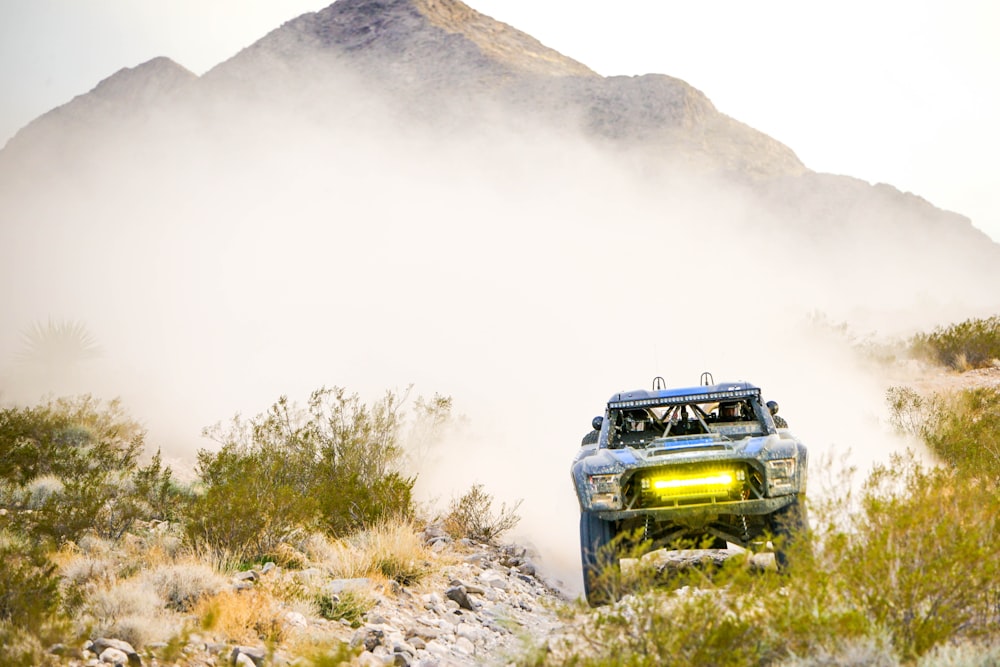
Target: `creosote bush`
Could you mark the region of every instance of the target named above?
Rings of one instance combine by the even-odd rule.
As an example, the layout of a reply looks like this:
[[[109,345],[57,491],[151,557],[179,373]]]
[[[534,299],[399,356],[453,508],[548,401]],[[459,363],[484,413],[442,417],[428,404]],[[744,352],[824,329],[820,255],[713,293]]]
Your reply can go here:
[[[891,387],[887,393],[891,424],[900,432],[919,437],[944,464],[955,467],[963,473],[975,477],[984,476],[996,480],[1000,479],[1000,388],[985,387],[938,393],[925,397],[906,387]]]
[[[162,466],[159,452],[147,467],[138,466],[145,435],[140,426],[128,416],[118,400],[105,403],[88,396],[53,400],[34,408],[11,407],[0,410],[0,480],[3,484],[0,503],[13,514],[12,521],[26,533],[49,539],[55,543],[75,541],[90,532],[112,539],[120,538],[137,520],[167,516],[180,494],[172,483],[170,468]]]
[[[959,323],[937,328],[932,333],[919,333],[910,339],[910,348],[914,356],[960,371],[988,366],[1000,359],[1000,315],[983,319],[974,318]]]
[[[515,527],[520,521],[520,516],[516,513],[523,501],[518,499],[511,507],[503,504],[498,508],[494,508],[494,497],[486,491],[482,484],[474,484],[465,494],[452,500],[448,510],[443,519],[443,527],[452,536],[458,538],[467,538],[486,543],[493,543],[499,536]]]
[[[282,397],[265,413],[247,421],[237,416],[227,428],[218,425],[205,433],[223,445],[218,452],[203,450],[198,453],[198,472],[205,491],[192,504],[187,525],[188,538],[195,544],[225,554],[238,561],[251,561],[269,553],[300,531],[321,531],[333,536],[349,535],[391,518],[408,519],[414,515],[412,489],[415,479],[401,470],[405,421],[402,408],[409,390],[401,395],[390,391],[370,406],[340,387],[316,389],[303,408]],[[438,397],[429,405],[418,400],[418,418],[412,427],[424,433],[436,423],[427,424],[420,417],[441,420],[451,401]]]
[[[14,629],[35,629],[54,619],[59,611],[60,600],[57,568],[44,549],[29,537],[15,530],[3,527],[0,531],[0,561],[4,573],[0,577],[0,642]]]

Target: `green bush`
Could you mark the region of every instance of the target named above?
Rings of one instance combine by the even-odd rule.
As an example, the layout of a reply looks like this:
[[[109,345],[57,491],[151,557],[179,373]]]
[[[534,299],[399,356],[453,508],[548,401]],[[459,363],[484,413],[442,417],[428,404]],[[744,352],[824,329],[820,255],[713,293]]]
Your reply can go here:
[[[88,395],[71,399],[58,399],[37,407],[27,408],[15,407],[0,409],[0,474],[5,480],[23,485],[40,476],[51,475],[64,479],[90,477],[100,472],[132,469],[143,446],[144,433],[139,425],[127,416],[118,400],[104,404]]]
[[[910,348],[913,355],[957,370],[987,367],[1000,358],[1000,315],[983,319],[971,319],[944,327],[940,327],[929,333],[919,333],[910,339]]]
[[[55,565],[49,560],[45,550],[25,536],[9,529],[2,529],[0,533],[0,561],[3,565],[4,574],[0,579],[0,619],[15,626],[38,627],[58,610],[59,602],[59,581]]]
[[[325,593],[316,596],[315,600],[319,616],[329,621],[347,621],[352,628],[358,628],[363,623],[365,614],[370,610],[373,605],[372,601],[362,594],[351,591],[345,591],[337,595],[333,595]]]
[[[520,516],[516,513],[523,501],[519,500],[509,507],[504,503],[498,510],[493,507],[494,497],[485,491],[483,485],[475,484],[466,493],[452,501],[448,511],[443,520],[443,526],[450,535],[457,538],[467,538],[486,543],[493,543],[500,535],[516,526],[520,521]]]
[[[103,537],[117,540],[139,519],[160,518],[172,514],[181,493],[170,480],[171,470],[163,466],[158,452],[148,466],[141,468],[136,464],[144,442],[144,430],[128,416],[118,401],[104,403],[89,396],[54,400],[37,407],[13,407],[0,410],[0,478],[2,485],[0,500],[12,514],[13,520],[25,533],[59,542],[78,539],[89,531]]]
[[[57,569],[38,542],[12,529],[2,528],[0,532],[0,561],[3,573],[0,577],[0,653],[4,658],[3,664],[20,665],[36,665],[46,658],[40,648],[53,642],[64,628]]]
[[[136,502],[141,504],[143,518],[147,520],[172,521],[178,519],[184,511],[185,504],[190,501],[190,491],[173,481],[171,467],[163,465],[160,449],[158,450],[147,466],[136,469],[132,477],[133,493]]]
[[[960,636],[971,637],[990,631],[997,620],[996,601],[1000,588],[996,582],[1000,571],[1000,550],[995,539],[1000,526],[1000,497],[994,481],[962,474],[951,468],[925,468],[909,456],[894,456],[888,465],[876,465],[865,485],[861,500],[861,511],[853,515],[851,529],[829,543],[833,561],[843,563],[837,572],[849,594],[875,625],[888,629],[897,652],[906,660],[924,654],[933,647]]]
[[[891,423],[897,431],[919,437],[940,461],[959,470],[964,475],[1000,480],[1000,388],[985,387],[938,393],[925,397],[907,387],[891,387],[887,393]]]
[[[936,396],[923,433],[923,438],[931,450],[944,461],[957,468],[964,474],[976,477],[985,476],[995,481],[1000,479],[1000,388],[985,388],[964,389],[962,391]]]
[[[227,429],[217,425],[205,433],[223,444],[219,452],[201,451],[198,456],[198,470],[205,492],[192,503],[187,528],[189,538],[196,544],[249,561],[271,551],[296,531],[319,529],[336,537],[375,525],[388,518],[410,518],[413,514],[412,488],[415,480],[400,471],[403,451],[400,445],[405,422],[402,407],[406,397],[390,391],[371,405],[364,404],[357,395],[336,387],[314,391],[305,407],[298,407],[283,396],[265,413],[247,421],[236,416]]]

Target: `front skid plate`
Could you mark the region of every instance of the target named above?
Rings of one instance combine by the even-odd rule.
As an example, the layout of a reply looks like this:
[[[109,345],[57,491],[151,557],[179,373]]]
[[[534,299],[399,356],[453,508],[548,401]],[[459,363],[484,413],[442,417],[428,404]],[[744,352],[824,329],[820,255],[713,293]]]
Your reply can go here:
[[[796,498],[795,494],[773,498],[759,499],[720,503],[707,503],[670,507],[647,508],[628,510],[601,510],[595,512],[596,516],[605,521],[618,521],[626,519],[646,517],[659,521],[674,520],[684,517],[698,517],[708,515],[768,515],[793,503]]]

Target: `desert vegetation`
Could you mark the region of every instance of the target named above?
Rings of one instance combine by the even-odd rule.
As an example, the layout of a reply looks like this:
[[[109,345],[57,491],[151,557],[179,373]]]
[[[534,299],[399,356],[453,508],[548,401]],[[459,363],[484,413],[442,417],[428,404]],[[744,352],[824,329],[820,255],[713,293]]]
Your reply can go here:
[[[967,370],[971,368],[982,368],[1000,362],[1000,315],[986,318],[972,318],[959,323],[939,327],[930,332],[922,332],[911,337],[908,342],[911,353],[915,356],[957,370]]]
[[[442,543],[495,544],[518,523],[520,503],[499,504],[482,484],[474,484],[439,508],[420,507],[413,499],[414,474],[407,457],[420,456],[454,424],[450,397],[411,398],[409,389],[366,402],[343,388],[316,389],[302,405],[284,396],[256,417],[237,416],[203,431],[215,444],[197,455],[197,479],[181,484],[121,403],[84,396],[0,409],[0,649],[6,665],[84,664],[78,647],[100,636],[124,641],[162,665],[191,665],[190,646],[259,646],[264,663],[288,655],[304,665],[333,665],[360,660],[388,605],[410,606],[415,591],[431,607],[442,597],[428,583],[466,564]],[[551,604],[563,627],[556,634],[525,636],[523,651],[507,661],[535,665],[987,665],[1000,660],[1000,549],[996,547],[1000,524],[1000,387],[995,385],[929,393],[898,385],[885,393],[889,421],[895,430],[922,443],[931,458],[904,453],[867,471],[853,470],[846,452],[810,463],[811,534],[790,551],[791,569],[779,573],[749,552],[698,567],[667,568],[638,547],[631,567],[610,571],[602,583],[618,602],[593,610],[578,600]],[[997,343],[994,320],[973,321],[912,339],[929,348],[952,350],[925,358],[957,370]],[[463,597],[482,589],[446,576],[451,605],[477,608]],[[362,637],[360,644],[342,633],[316,633],[305,619],[317,619]],[[507,559],[505,569],[530,579],[522,559]],[[374,587],[351,587],[355,581],[376,582]]]
[[[296,613],[358,627],[374,603],[363,590],[332,592],[319,585],[319,578],[372,579],[393,587],[416,587],[444,558],[427,549],[421,527],[436,520],[455,537],[491,541],[518,522],[513,508],[494,509],[492,497],[478,484],[439,513],[417,507],[411,494],[415,476],[402,469],[408,447],[427,447],[450,423],[451,399],[439,396],[408,402],[410,392],[388,392],[370,404],[342,388],[319,388],[302,407],[283,396],[263,414],[209,427],[205,431],[219,446],[199,451],[196,482],[180,484],[158,452],[146,452],[145,432],[118,401],[105,402],[89,396],[51,400],[35,406],[0,409],[0,547],[4,576],[0,578],[0,651],[5,665],[64,664],[60,648],[79,646],[88,638],[112,637],[145,651],[156,649],[162,664],[184,664],[180,649],[194,632],[224,642],[288,646],[324,665],[336,655],[348,660],[356,651],[336,640],[306,642],[289,636],[287,617]],[[279,569],[282,574],[261,578],[264,567]],[[320,569],[322,578],[295,574]]]

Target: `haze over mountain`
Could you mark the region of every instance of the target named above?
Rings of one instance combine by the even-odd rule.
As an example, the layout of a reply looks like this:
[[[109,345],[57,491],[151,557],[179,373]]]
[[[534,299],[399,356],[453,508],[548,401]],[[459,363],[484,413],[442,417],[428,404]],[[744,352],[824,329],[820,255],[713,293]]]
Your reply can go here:
[[[881,385],[857,375],[841,349],[809,328],[810,312],[890,334],[995,311],[1000,299],[1000,247],[963,217],[890,186],[809,171],[792,149],[716,110],[704,92],[666,74],[607,78],[454,0],[340,0],[324,10],[289,21],[199,78],[165,57],[122,70],[22,129],[0,152],[0,277],[4,283],[0,360],[13,359],[29,324],[52,317],[84,322],[106,352],[100,362],[82,362],[55,385],[42,383],[29,367],[7,363],[3,397],[27,400],[47,391],[123,395],[161,440],[191,452],[200,428],[239,411],[257,414],[281,393],[300,398],[324,383],[370,392],[414,382],[421,392],[452,394],[479,434],[425,462],[427,493],[447,494],[455,461],[469,466],[460,483],[482,480],[515,497],[553,488],[553,465],[523,466],[545,443],[559,472],[560,496],[527,497],[555,513],[575,510],[565,471],[577,439],[610,392],[647,384],[655,374],[684,385],[708,368],[719,379],[752,379],[774,393],[807,443],[887,446],[871,417],[881,409]],[[846,414],[834,423],[823,412],[835,399]],[[560,523],[575,543],[573,518]]]

